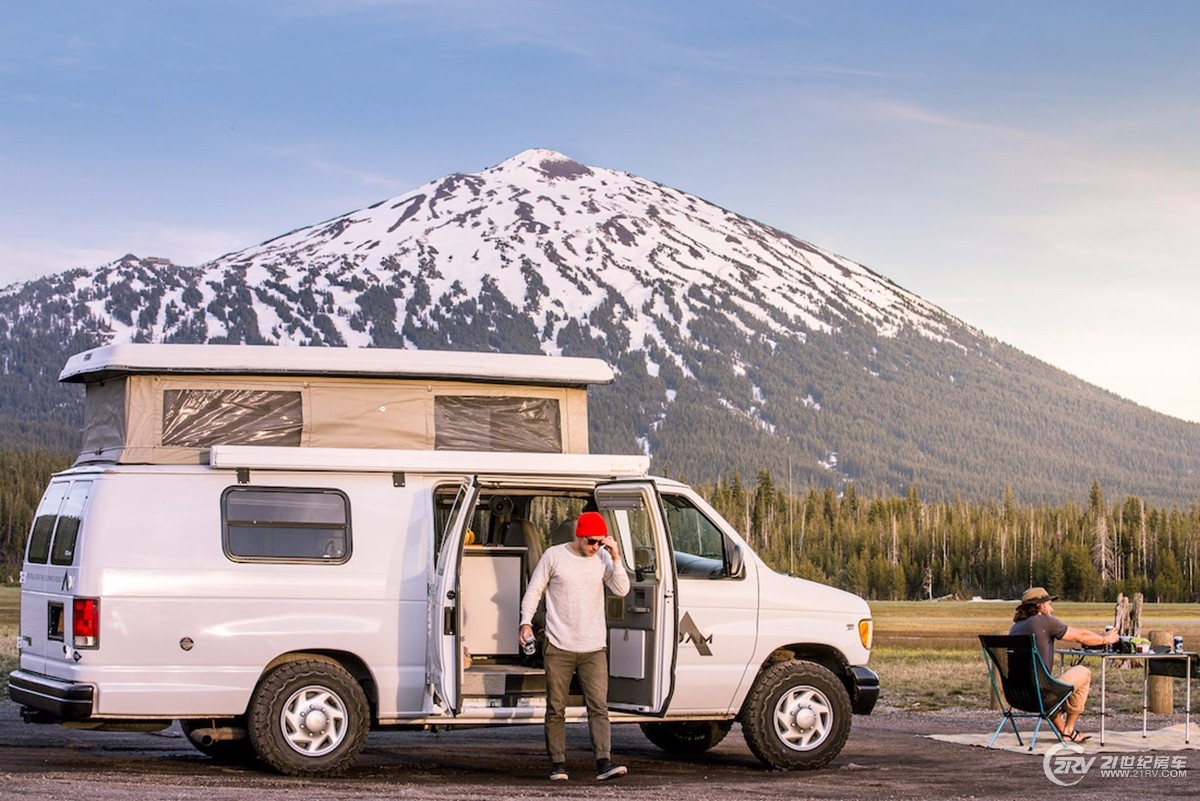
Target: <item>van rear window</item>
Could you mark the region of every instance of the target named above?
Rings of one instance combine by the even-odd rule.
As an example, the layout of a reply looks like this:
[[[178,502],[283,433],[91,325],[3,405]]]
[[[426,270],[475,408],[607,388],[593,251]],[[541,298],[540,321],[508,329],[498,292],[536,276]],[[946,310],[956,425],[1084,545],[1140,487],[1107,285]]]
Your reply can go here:
[[[53,482],[47,489],[38,507],[30,533],[26,556],[29,563],[66,566],[74,563],[76,544],[84,507],[91,488],[92,481],[64,482]]]
[[[236,561],[267,561],[341,563],[349,559],[351,547],[349,503],[344,493],[329,489],[259,488],[230,487],[222,495],[223,543],[227,556]]]
[[[27,559],[30,563],[45,564],[48,560],[51,542],[59,508],[69,486],[67,482],[53,483],[48,487],[41,500],[31,529],[27,550]]]
[[[91,488],[91,482],[73,482],[65,500],[60,508],[51,549],[50,562],[55,565],[71,565],[74,561],[78,533],[82,520],[83,508]]]

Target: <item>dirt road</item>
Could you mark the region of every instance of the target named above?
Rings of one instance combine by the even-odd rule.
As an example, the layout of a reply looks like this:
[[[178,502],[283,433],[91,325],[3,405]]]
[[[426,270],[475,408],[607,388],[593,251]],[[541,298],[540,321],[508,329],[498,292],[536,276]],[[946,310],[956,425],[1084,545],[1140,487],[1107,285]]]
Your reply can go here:
[[[632,798],[649,800],[722,801],[729,799],[1023,799],[1054,795],[1084,801],[1136,796],[1140,799],[1190,797],[1200,770],[1200,752],[1186,752],[1192,777],[1117,779],[1090,773],[1072,788],[1057,787],[1046,778],[1041,757],[942,743],[923,736],[940,732],[991,731],[998,713],[976,711],[905,713],[884,709],[857,719],[843,753],[826,768],[815,772],[787,773],[765,771],[747,749],[736,725],[726,740],[702,759],[671,758],[646,741],[636,726],[614,727],[614,753],[631,769],[628,777],[597,784],[588,757],[586,728],[571,728],[572,776],[568,783],[549,783],[540,726],[446,732],[374,733],[352,773],[338,779],[308,780],[278,776],[259,768],[216,764],[193,749],[175,726],[156,735],[70,731],[57,726],[23,724],[13,703],[0,701],[0,799],[111,801],[138,799],[202,801],[293,801],[300,796],[327,799],[443,799]],[[1140,728],[1140,717],[1123,723],[1129,728]]]

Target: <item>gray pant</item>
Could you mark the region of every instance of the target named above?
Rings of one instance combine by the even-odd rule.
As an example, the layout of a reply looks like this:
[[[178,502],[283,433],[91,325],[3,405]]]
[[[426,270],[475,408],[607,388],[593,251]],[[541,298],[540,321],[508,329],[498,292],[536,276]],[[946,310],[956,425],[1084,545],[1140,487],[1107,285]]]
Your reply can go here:
[[[593,652],[581,653],[562,650],[546,641],[543,657],[547,688],[547,706],[545,720],[545,735],[548,754],[552,763],[566,763],[566,731],[565,714],[571,678],[577,673],[588,712],[588,725],[595,758],[601,760],[611,758],[611,735],[607,707],[608,675],[606,649]]]

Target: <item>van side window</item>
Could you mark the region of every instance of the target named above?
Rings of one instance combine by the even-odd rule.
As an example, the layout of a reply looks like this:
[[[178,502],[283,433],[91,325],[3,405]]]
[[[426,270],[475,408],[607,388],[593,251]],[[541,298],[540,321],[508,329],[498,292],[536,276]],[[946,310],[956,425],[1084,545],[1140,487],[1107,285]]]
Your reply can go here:
[[[662,499],[666,510],[668,526],[672,542],[678,577],[683,578],[695,577],[708,578],[728,578],[729,574],[724,535],[716,525],[682,496],[663,494]]]
[[[223,545],[226,555],[234,561],[264,561],[342,563],[349,559],[351,548],[349,500],[342,492],[330,489],[256,488],[232,487],[225,490],[222,497]]]
[[[51,564],[62,566],[73,564],[78,531],[82,520],[83,508],[90,492],[92,481],[78,481],[73,483],[59,511],[53,539],[50,558]]]
[[[48,561],[52,537],[59,510],[69,486],[69,482],[59,482],[50,484],[39,503],[29,537],[27,551],[27,562],[45,565]]]

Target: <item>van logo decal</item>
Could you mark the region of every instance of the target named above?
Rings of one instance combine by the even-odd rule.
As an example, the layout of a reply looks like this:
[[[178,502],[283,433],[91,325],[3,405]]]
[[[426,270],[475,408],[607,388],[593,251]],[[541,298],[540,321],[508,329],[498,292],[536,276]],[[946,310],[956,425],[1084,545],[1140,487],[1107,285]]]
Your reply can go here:
[[[680,644],[692,643],[700,656],[713,656],[710,646],[713,640],[713,635],[704,636],[688,613],[685,612],[680,622],[680,631],[679,640]]]

